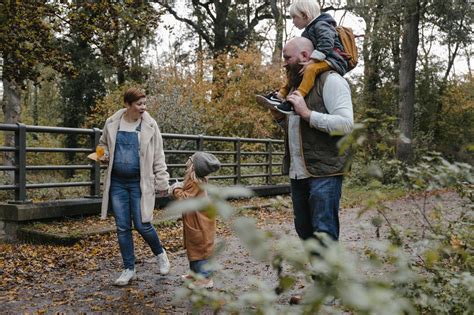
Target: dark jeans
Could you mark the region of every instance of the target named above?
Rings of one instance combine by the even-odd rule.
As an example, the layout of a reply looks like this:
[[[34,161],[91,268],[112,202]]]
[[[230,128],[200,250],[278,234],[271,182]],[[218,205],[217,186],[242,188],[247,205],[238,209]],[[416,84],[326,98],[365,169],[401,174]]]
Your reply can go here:
[[[125,270],[126,269],[133,269],[135,264],[134,248],[132,234],[132,221],[135,228],[140,234],[150,247],[154,255],[162,254],[163,249],[156,231],[151,223],[142,223],[140,200],[141,196],[140,183],[139,179],[132,180],[128,179],[115,178],[111,176],[110,197],[114,214],[117,230],[118,240]]]
[[[210,277],[212,272],[206,268],[208,266],[205,266],[208,262],[207,258],[202,260],[191,261],[190,264],[190,270],[194,272],[201,275],[206,278]]]
[[[327,233],[333,240],[338,240],[339,236],[339,219],[338,215],[342,184],[343,177],[342,176],[317,177],[295,180],[291,179],[291,193],[293,205],[295,229],[299,237],[304,240],[313,237],[313,232],[322,232]]]

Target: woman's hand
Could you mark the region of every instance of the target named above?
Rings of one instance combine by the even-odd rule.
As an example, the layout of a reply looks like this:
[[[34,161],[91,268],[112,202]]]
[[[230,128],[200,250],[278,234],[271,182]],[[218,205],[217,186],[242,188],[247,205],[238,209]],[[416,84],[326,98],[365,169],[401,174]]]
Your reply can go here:
[[[105,163],[104,164],[109,162],[109,155],[107,154],[102,155],[100,158],[99,156],[99,160],[101,163]]]
[[[107,163],[109,162],[109,158],[108,151],[106,147],[102,145],[98,145],[95,152],[97,156],[98,161],[102,162],[103,163]]]
[[[161,198],[166,197],[169,195],[168,190],[160,190],[156,192],[156,195]]]

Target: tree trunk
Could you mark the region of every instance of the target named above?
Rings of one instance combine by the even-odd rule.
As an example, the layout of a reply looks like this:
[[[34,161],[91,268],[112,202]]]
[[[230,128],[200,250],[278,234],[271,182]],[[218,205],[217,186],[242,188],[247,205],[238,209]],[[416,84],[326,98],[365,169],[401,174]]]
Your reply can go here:
[[[21,105],[20,103],[21,99],[21,90],[20,86],[13,81],[8,81],[5,77],[3,80],[3,85],[4,89],[3,94],[3,101],[2,108],[4,116],[4,123],[10,124],[14,124],[20,121]]]
[[[21,89],[19,85],[14,81],[3,78],[3,97],[2,108],[4,116],[4,123],[9,124],[15,124],[20,121],[21,105]],[[14,154],[11,152],[3,152],[3,166],[14,166]],[[12,147],[15,145],[14,140],[14,135],[10,133],[5,133],[4,142],[5,147]],[[14,173],[10,171],[6,173],[12,184],[14,180]]]
[[[230,0],[225,0],[221,2],[217,1],[214,2],[216,11],[213,29],[214,36],[213,59],[213,81],[214,89],[212,98],[217,99],[222,96],[226,85],[226,58],[222,55],[228,47],[227,42],[226,31],[228,27],[228,17],[230,2]]]
[[[280,65],[281,63],[282,57],[281,57],[283,45],[283,32],[284,28],[282,15],[279,9],[278,5],[277,0],[271,0],[270,3],[271,7],[271,11],[274,18],[276,29],[275,41],[275,45],[272,56],[272,60],[274,65]]]
[[[383,17],[382,9],[384,6],[383,0],[378,0],[374,7],[374,9],[370,11],[363,17],[367,24],[367,26],[363,46],[364,72],[364,94],[365,102],[369,108],[375,108],[379,105],[378,94],[378,87],[381,81],[380,74],[380,68],[381,52],[384,44],[382,42],[383,40],[380,35],[380,30]]]
[[[396,23],[393,27],[393,36],[391,39],[391,44],[393,60],[394,77],[394,81],[392,82],[399,82],[399,76],[400,72],[399,72],[401,60],[400,55],[400,41],[399,41],[401,34],[401,20],[400,23]],[[397,98],[397,103],[399,103],[398,96]],[[399,95],[399,93],[396,94]]]
[[[213,51],[215,55],[222,53],[226,49],[228,45],[227,38],[226,34],[228,26],[228,21],[229,7],[232,1],[228,0],[221,1],[215,1],[214,5],[216,10],[215,19],[213,27],[214,39],[214,44]]]
[[[419,38],[418,30],[420,17],[419,0],[411,0],[406,2],[404,22],[402,39],[399,84],[400,88],[399,117],[399,127],[401,135],[397,142],[397,158],[402,161],[410,162],[413,156],[412,147],[412,138],[414,118],[415,88],[415,80],[417,53]]]
[[[445,91],[448,84],[448,78],[451,71],[454,65],[454,61],[458,55],[461,43],[456,39],[453,43],[450,39],[447,44],[448,52],[448,56],[447,65],[441,84],[440,84],[438,93],[439,97],[437,106],[436,110],[435,121],[434,134],[434,138],[437,139],[441,136],[442,132],[442,128],[440,122],[444,119],[442,118],[443,112],[443,103],[441,99]],[[464,26],[464,16],[462,16],[459,25],[459,29],[453,30],[452,33],[454,34],[449,34],[449,38],[453,37],[457,32],[457,34],[461,33]]]
[[[465,53],[467,65],[468,70],[467,74],[468,78],[468,81],[472,81],[472,70],[471,63],[472,53],[472,49],[469,47],[465,47]]]

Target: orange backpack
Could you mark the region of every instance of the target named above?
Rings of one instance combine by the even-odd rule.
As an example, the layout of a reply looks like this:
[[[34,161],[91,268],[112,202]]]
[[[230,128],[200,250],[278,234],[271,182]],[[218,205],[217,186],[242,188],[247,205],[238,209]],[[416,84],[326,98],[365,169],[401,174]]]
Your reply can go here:
[[[346,60],[348,64],[348,72],[357,66],[358,60],[358,52],[357,47],[355,41],[355,36],[351,28],[340,25],[336,26],[336,30],[339,36],[341,42],[344,49],[344,53],[341,53]]]

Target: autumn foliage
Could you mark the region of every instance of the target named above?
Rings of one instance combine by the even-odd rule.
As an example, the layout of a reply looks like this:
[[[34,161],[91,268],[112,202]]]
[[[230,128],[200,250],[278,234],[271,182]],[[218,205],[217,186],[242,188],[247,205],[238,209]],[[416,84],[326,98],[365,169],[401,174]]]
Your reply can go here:
[[[282,72],[280,66],[268,65],[264,65],[262,59],[262,55],[258,52],[251,50],[246,51],[242,50],[237,50],[234,56],[221,55],[215,62],[225,65],[226,72],[224,76],[217,78],[213,84],[212,89],[218,90],[217,97],[206,102],[202,102],[199,106],[207,112],[206,119],[210,134],[218,134],[230,136],[251,137],[264,138],[273,136],[275,132],[275,125],[272,121],[267,109],[263,108],[256,104],[255,99],[255,94],[278,89],[282,81]]]
[[[215,60],[203,60],[198,68],[192,69],[188,68],[184,69],[171,62],[152,70],[148,80],[144,85],[147,91],[148,99],[147,106],[150,113],[157,121],[163,132],[174,133],[195,134],[202,133],[208,135],[231,136],[259,138],[269,138],[278,136],[278,131],[267,109],[262,107],[255,102],[255,93],[264,93],[277,89],[281,83],[282,77],[282,70],[279,65],[266,65],[261,53],[257,51],[236,49],[233,54],[222,54]],[[126,88],[135,84],[129,82],[114,91],[96,104],[84,127],[97,127],[101,128],[106,118],[122,106],[121,95]],[[213,73],[218,73],[220,77],[212,78]],[[219,71],[215,71],[216,64],[221,67]]]

